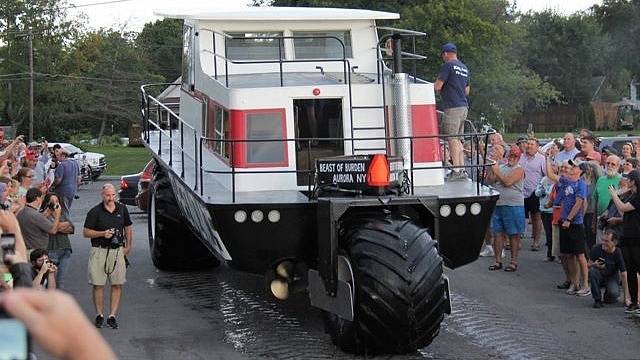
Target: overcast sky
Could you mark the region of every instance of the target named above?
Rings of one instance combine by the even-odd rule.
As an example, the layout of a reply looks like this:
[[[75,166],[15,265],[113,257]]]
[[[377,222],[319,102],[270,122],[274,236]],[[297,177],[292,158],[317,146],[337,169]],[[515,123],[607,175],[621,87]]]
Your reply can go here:
[[[88,16],[88,25],[93,28],[106,27],[115,27],[120,28],[124,25],[127,30],[139,31],[145,23],[157,19],[153,14],[153,9],[171,9],[177,6],[184,8],[185,4],[198,9],[210,7],[212,9],[234,9],[246,7],[250,0],[188,0],[184,1],[168,0],[129,0],[119,3],[106,3],[102,5],[87,6],[68,10],[72,16],[82,12]],[[595,3],[601,3],[601,0],[517,0],[517,6],[522,11],[534,10],[538,11],[550,8],[564,14],[569,14],[581,10],[585,10]],[[81,6],[87,4],[106,2],[111,0],[69,0],[71,4]]]

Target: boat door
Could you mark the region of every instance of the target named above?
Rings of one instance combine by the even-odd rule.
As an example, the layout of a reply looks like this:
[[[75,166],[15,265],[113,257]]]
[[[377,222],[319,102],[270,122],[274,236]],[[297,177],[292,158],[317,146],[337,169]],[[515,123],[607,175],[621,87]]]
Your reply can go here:
[[[336,139],[343,138],[342,98],[336,98],[323,99],[294,99],[294,115],[296,139],[316,138],[333,138],[337,140],[328,140],[296,141],[296,169],[300,171],[313,170],[315,166],[315,159],[319,158],[344,155],[344,141]],[[313,177],[303,173],[297,173],[297,186],[305,186],[314,181]]]

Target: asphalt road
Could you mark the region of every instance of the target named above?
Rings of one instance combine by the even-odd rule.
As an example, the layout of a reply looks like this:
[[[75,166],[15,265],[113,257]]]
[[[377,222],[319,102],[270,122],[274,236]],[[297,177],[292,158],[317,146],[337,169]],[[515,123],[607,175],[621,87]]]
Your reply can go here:
[[[285,302],[277,302],[267,295],[261,278],[236,272],[224,266],[211,271],[195,273],[172,273],[156,271],[149,257],[146,214],[132,214],[135,242],[118,320],[121,327],[117,330],[106,328],[99,330],[122,359],[238,359],[271,358],[282,359],[355,358],[335,348],[323,328],[318,311],[310,306],[306,297],[302,293]],[[566,295],[554,286],[562,277],[560,265],[541,261],[545,253],[523,250],[517,273],[489,272],[490,259],[482,258],[474,263],[447,273],[450,279],[454,312],[443,321],[441,333],[430,346],[412,355],[380,358],[417,359],[567,359],[572,358],[595,359],[640,359],[640,321],[626,316],[620,303],[596,310],[591,308],[592,299]],[[95,316],[86,275],[89,240],[82,238],[80,229],[72,238],[73,252],[66,281],[67,289],[78,301],[91,320]],[[81,229],[87,211],[100,201],[99,190],[104,180],[82,187],[71,212],[76,228]],[[48,359],[47,355],[36,347],[37,358]],[[528,240],[522,248],[528,249]]]

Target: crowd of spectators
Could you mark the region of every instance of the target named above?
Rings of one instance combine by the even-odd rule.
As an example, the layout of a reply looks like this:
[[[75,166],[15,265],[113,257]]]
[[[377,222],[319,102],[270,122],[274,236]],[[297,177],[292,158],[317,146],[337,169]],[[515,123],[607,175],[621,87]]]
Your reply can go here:
[[[17,219],[26,247],[25,257],[31,260],[33,277],[38,279],[37,287],[50,289],[61,288],[64,284],[64,274],[71,251],[68,235],[74,233],[74,227],[68,216],[71,205],[81,179],[79,166],[75,160],[69,158],[67,151],[59,145],[50,146],[46,141],[26,143],[21,135],[10,141],[0,139],[0,209],[11,212]]]
[[[0,275],[0,311],[20,320],[40,347],[56,358],[67,359],[116,359],[115,355],[109,346],[84,315],[81,309],[71,296],[58,291],[64,281],[63,274],[71,249],[68,235],[75,231],[68,215],[81,178],[78,164],[59,146],[49,147],[46,142],[25,144],[21,135],[11,141],[0,140],[0,246],[1,250]]]
[[[578,135],[571,133],[542,147],[536,138],[521,138],[514,144],[507,144],[499,133],[490,136],[489,158],[495,162],[488,171],[484,181],[501,193],[493,213],[489,236],[481,255],[495,257],[488,269],[493,271],[501,269],[511,272],[518,271],[518,255],[525,232],[527,217],[531,225],[531,251],[539,251],[541,247],[540,239],[544,235],[546,250],[545,262],[561,263],[566,278],[556,286],[571,295],[593,297],[595,308],[621,301],[625,303],[625,312],[640,316],[638,304],[639,293],[640,249],[640,174],[638,167],[640,156],[639,143],[630,142],[624,145],[619,153],[611,147],[598,149],[598,140],[589,130],[583,129]],[[511,255],[508,266],[503,266],[504,249],[510,250]],[[621,285],[623,296],[620,300]]]

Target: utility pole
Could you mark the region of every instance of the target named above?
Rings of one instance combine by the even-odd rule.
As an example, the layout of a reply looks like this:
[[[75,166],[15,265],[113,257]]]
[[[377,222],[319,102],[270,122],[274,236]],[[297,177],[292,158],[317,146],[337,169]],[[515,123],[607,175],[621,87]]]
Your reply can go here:
[[[30,29],[28,34],[29,48],[29,62],[30,86],[29,95],[30,99],[29,116],[29,142],[32,142],[34,139],[34,131],[33,127],[34,123],[34,77],[33,54],[33,34]]]

